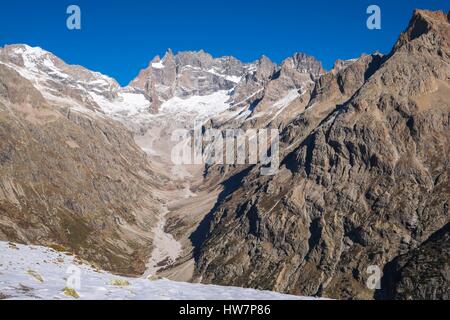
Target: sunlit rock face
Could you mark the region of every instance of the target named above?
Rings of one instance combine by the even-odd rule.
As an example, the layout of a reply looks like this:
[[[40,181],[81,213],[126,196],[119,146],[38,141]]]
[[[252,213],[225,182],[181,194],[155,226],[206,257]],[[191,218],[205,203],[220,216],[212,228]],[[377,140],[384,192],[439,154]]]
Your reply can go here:
[[[285,127],[281,137],[284,144],[281,149],[283,159],[279,173],[272,177],[261,177],[257,166],[240,177],[240,186],[230,193],[216,209],[197,256],[196,273],[206,283],[222,283],[268,289],[298,294],[319,295],[335,298],[351,298],[368,299],[381,297],[367,286],[368,269],[374,266],[385,272],[385,280],[392,289],[385,297],[412,298],[446,298],[448,290],[448,268],[447,231],[450,182],[449,178],[450,50],[450,23],[443,12],[416,11],[407,30],[400,37],[392,52],[384,58],[377,54],[344,63],[339,62],[334,70],[321,76],[315,83],[311,98],[301,113]],[[422,258],[430,268],[429,273],[422,269],[418,263]],[[436,232],[441,235],[437,240],[432,235]],[[390,277],[390,272],[398,276]]]

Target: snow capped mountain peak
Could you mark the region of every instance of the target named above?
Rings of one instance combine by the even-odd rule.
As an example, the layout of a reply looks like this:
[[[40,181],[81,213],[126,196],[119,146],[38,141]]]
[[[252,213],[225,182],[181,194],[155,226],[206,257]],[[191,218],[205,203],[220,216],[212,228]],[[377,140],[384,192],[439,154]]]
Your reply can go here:
[[[246,65],[236,59],[227,57],[219,58],[214,58],[209,54],[202,50],[198,51],[183,51],[173,55],[172,51],[169,49],[162,59],[155,57],[150,63],[148,68],[142,70],[136,78],[130,84],[131,87],[141,90],[148,95],[151,103],[152,112],[159,113],[161,105],[173,98],[185,99],[197,96],[208,96],[221,91],[228,91],[234,88],[246,71]]]
[[[74,107],[76,111],[97,111],[119,120],[128,126],[135,127],[135,123],[152,123],[155,116],[167,116],[183,126],[194,118],[206,120],[230,109],[230,114],[239,114],[240,122],[270,110],[271,116],[277,115],[305,91],[323,70],[321,64],[314,58],[302,53],[296,53],[278,66],[265,56],[252,63],[244,63],[232,56],[214,57],[203,50],[195,51],[184,51],[174,54],[171,49],[167,50],[162,59],[157,55],[126,88],[122,88],[115,80],[98,72],[94,72],[77,65],[70,65],[42,48],[25,45],[11,45],[0,49],[0,62],[14,69],[31,82],[50,101],[62,106]]]
[[[293,69],[301,73],[311,74],[312,77],[317,78],[322,74],[326,72],[325,71],[322,66],[321,62],[320,62],[315,58],[304,53],[298,52],[286,59],[282,62],[281,69]]]
[[[55,66],[51,60],[51,54],[39,47],[31,47],[27,45],[18,45],[11,48],[12,53],[23,58],[24,66],[29,69],[37,71],[37,64],[42,63],[50,67]]]
[[[21,56],[28,56],[41,57],[46,55],[50,55],[52,54],[47,51],[46,51],[40,47],[33,47],[26,44],[14,44],[12,45],[7,45],[3,48],[5,49],[9,49],[14,53]]]

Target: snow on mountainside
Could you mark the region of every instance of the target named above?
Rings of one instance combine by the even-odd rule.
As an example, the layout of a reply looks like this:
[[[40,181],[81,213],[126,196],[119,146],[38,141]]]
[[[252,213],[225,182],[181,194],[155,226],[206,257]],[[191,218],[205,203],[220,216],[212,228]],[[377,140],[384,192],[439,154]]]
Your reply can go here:
[[[155,98],[147,94],[137,85],[122,88],[115,80],[100,73],[91,71],[80,66],[67,64],[52,54],[38,47],[31,47],[27,45],[10,45],[0,48],[0,63],[5,65],[17,71],[20,75],[29,80],[43,95],[48,100],[59,105],[69,107],[72,111],[85,112],[96,111],[99,116],[103,113],[120,121],[132,129],[136,124],[149,123],[162,120],[150,111],[156,103]],[[183,124],[186,116],[190,118],[197,117],[204,120],[229,108],[230,91],[241,78],[240,73],[245,71],[239,62],[240,69],[227,73],[226,67],[220,66],[225,58],[216,59],[216,64],[206,66],[210,69],[206,71],[196,65],[196,62],[191,62],[191,53],[181,53],[175,57],[182,66],[179,83],[173,93],[165,99],[161,99],[163,105],[157,115],[161,116],[167,115],[172,120],[175,114],[177,119]],[[174,86],[166,76],[154,81],[161,92],[169,90]],[[159,70],[169,68],[161,61],[151,63],[151,68]],[[208,86],[204,80],[202,71],[210,74],[212,83],[210,88],[205,88]]]
[[[152,191],[163,202],[154,217],[158,222],[147,230],[152,233],[152,247],[146,266],[148,275],[170,267],[191,254],[189,241],[174,237],[167,232],[166,223],[174,222],[173,211],[177,215],[175,219],[184,218],[188,219],[189,228],[194,228],[208,211],[209,201],[215,201],[216,192],[196,191],[197,186],[203,183],[204,166],[186,166],[174,164],[172,160],[172,133],[178,129],[192,129],[201,122],[207,125],[208,120],[221,117],[236,129],[246,122],[256,128],[264,127],[267,122],[286,112],[293,114],[300,108],[294,104],[310,90],[314,80],[322,70],[321,63],[309,56],[297,54],[287,59],[279,66],[264,57],[253,63],[244,63],[232,57],[215,58],[204,52],[180,52],[175,55],[169,50],[162,60],[158,56],[126,87],[122,87],[112,78],[76,65],[70,65],[45,50],[24,45],[12,45],[0,48],[0,63],[16,71],[30,82],[54,108],[68,117],[75,113],[82,118],[109,120],[113,119],[121,123],[132,132],[135,142],[149,157],[152,169],[166,179],[167,184],[160,190]],[[191,207],[177,211],[178,204],[174,199],[196,198],[202,192],[206,193],[208,202],[195,208],[200,211],[193,215]],[[193,264],[188,264],[188,276],[183,275],[182,279],[192,280]],[[187,199],[185,205],[189,207],[191,200]]]
[[[222,286],[183,283],[162,279],[154,281],[144,278],[133,278],[117,276],[91,267],[75,257],[46,247],[15,244],[6,242],[0,242],[0,299],[76,299],[77,294],[79,299],[106,299],[167,300],[175,299],[180,300],[195,299],[199,300],[224,299],[288,300],[309,300],[314,298],[301,297],[281,294],[273,292]],[[72,287],[66,283],[77,284],[79,278],[79,287],[75,286],[75,291],[65,289]]]
[[[208,118],[212,116],[228,109],[230,105],[227,102],[229,99],[228,91],[222,90],[209,95],[201,96],[195,96],[184,99],[177,97],[175,97],[166,102],[161,105],[160,110],[162,113],[181,114],[190,113],[197,114],[204,118]]]
[[[58,105],[68,107],[73,111],[89,113],[94,110],[99,115],[105,114],[120,121],[133,130],[142,131],[142,124],[148,124],[156,121],[160,123],[166,118],[177,121],[180,125],[191,124],[193,118],[204,120],[217,116],[229,110],[223,117],[234,116],[239,123],[264,115],[278,116],[291,103],[310,87],[314,80],[323,70],[319,61],[302,53],[286,59],[279,67],[264,56],[254,63],[244,63],[232,57],[214,58],[203,51],[194,52],[190,51],[174,54],[169,49],[162,59],[155,57],[145,69],[126,87],[122,87],[112,78],[77,65],[69,65],[51,53],[40,48],[21,44],[6,46],[0,49],[0,62],[17,71],[22,76],[31,81],[46,99]]]

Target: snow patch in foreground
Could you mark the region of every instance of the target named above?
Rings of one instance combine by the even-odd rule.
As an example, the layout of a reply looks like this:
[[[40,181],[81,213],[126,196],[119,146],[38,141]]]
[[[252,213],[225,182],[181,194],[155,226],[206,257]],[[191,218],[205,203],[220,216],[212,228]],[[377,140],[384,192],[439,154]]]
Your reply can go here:
[[[73,256],[40,246],[23,245],[0,242],[0,298],[19,299],[77,299],[67,294],[74,293],[69,290],[63,291],[67,287],[66,279],[73,275],[73,265],[80,271],[80,286],[75,292],[79,299],[123,299],[146,300],[185,300],[189,299],[206,300],[228,300],[232,299],[257,300],[271,300],[290,299],[311,300],[309,298],[286,295],[273,292],[239,288],[176,282],[165,279],[154,281],[142,278],[133,278],[116,276],[107,272],[96,270],[86,264],[79,262]]]
[[[162,61],[158,62],[152,63],[152,68],[157,69],[161,69],[165,68],[165,67]]]

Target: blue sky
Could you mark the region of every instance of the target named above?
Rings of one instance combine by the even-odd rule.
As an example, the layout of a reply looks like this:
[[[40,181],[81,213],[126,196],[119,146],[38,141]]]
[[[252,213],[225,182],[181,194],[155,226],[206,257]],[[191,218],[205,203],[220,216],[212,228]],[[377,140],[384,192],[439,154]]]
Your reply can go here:
[[[188,1],[164,0],[22,0],[18,1],[3,1],[0,5],[0,44],[25,43],[51,51],[70,64],[78,64],[114,77],[124,86],[156,55],[162,55],[170,46],[174,51],[203,49],[215,56],[232,55],[246,62],[255,60],[264,54],[277,63],[297,51],[310,54],[321,60],[326,68],[330,69],[337,58],[347,59],[378,50],[384,53],[388,53],[400,33],[405,29],[414,8],[450,10],[449,0],[347,0],[343,1],[321,0],[308,1],[296,0],[192,0]],[[79,4],[82,14],[82,30],[71,31],[66,28],[66,10],[69,4]],[[382,30],[370,30],[366,28],[366,9],[372,3],[381,7]]]

